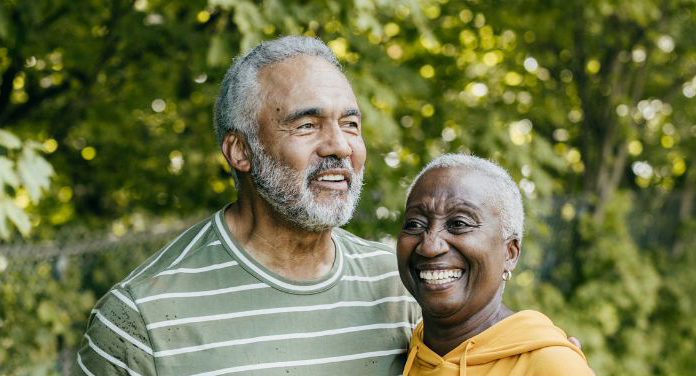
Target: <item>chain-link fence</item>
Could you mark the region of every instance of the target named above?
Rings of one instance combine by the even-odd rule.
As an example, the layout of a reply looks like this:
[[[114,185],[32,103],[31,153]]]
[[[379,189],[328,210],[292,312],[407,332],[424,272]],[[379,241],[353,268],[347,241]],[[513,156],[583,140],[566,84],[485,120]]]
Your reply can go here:
[[[75,361],[75,353],[80,344],[90,311],[97,299],[103,295],[129,272],[194,221],[181,221],[151,228],[146,231],[134,232],[117,237],[112,234],[93,234],[79,230],[62,231],[54,241],[39,244],[23,242],[0,246],[0,375],[70,375]]]

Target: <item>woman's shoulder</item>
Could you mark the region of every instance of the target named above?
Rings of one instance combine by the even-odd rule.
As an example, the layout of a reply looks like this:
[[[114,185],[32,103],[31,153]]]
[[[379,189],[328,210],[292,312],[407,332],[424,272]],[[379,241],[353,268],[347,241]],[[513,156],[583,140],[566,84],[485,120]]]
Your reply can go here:
[[[531,310],[525,310],[512,314],[492,328],[492,341],[499,345],[504,344],[511,350],[509,355],[518,354],[525,354],[527,371],[527,375],[593,375],[581,350],[568,341],[566,333],[554,324],[550,318],[540,312]]]
[[[558,375],[581,376],[594,376],[593,372],[583,357],[571,348],[566,346],[550,346],[534,350],[529,353],[529,364],[528,375],[533,376],[540,375]]]

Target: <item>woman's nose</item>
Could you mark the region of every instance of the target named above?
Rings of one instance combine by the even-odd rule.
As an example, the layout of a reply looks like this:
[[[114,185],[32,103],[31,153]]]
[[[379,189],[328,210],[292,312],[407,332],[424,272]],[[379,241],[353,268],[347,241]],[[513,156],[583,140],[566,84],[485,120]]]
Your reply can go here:
[[[433,230],[429,230],[424,233],[422,240],[416,249],[416,252],[420,255],[424,257],[435,257],[448,251],[449,247],[445,239],[441,235],[440,231]]]

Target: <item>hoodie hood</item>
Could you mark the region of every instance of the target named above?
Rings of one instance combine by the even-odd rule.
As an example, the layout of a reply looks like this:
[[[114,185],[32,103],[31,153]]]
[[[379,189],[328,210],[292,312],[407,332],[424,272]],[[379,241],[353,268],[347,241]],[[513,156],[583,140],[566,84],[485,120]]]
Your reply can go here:
[[[559,328],[554,325],[550,319],[540,312],[530,310],[526,310],[514,314],[502,320],[481,333],[469,339],[442,357],[427,347],[423,342],[423,321],[416,327],[411,344],[404,375],[408,375],[415,362],[420,370],[435,370],[440,368],[439,375],[452,374],[466,375],[466,366],[479,365],[547,347],[556,346],[568,347],[585,359],[582,352],[568,341],[566,334]],[[465,368],[459,365],[466,364]]]

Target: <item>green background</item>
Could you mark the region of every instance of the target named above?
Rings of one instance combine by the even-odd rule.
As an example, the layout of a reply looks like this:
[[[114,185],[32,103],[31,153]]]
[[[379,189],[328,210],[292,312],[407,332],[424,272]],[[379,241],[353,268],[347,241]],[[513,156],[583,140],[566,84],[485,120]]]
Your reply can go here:
[[[590,363],[598,374],[696,374],[696,272],[694,200],[696,189],[696,2],[664,0],[408,1],[201,1],[1,0],[0,9],[0,375],[57,374],[69,372],[92,305],[99,296],[180,229],[235,199],[233,181],[216,145],[211,116],[218,85],[232,58],[260,41],[283,35],[315,35],[329,44],[343,64],[364,112],[364,137],[369,149],[365,187],[358,211],[347,228],[358,235],[392,244],[399,230],[405,187],[425,163],[444,152],[472,152],[498,161],[508,169],[523,191],[528,217],[521,262],[506,290],[506,302],[515,309],[540,309],[571,334],[580,338]]]

